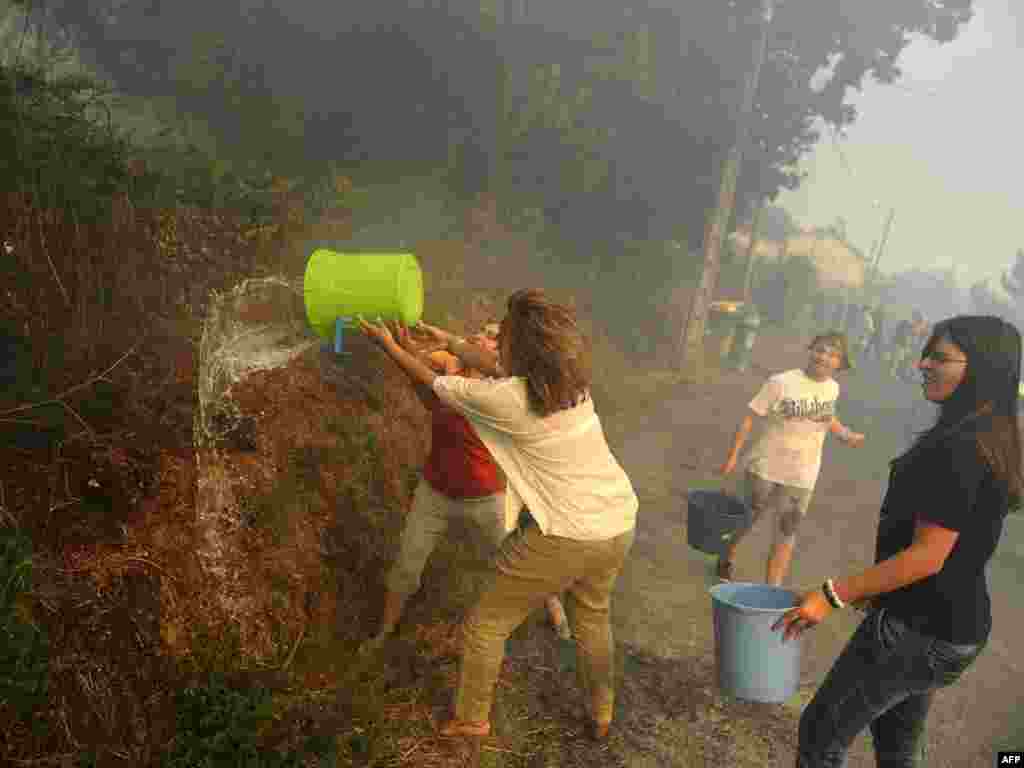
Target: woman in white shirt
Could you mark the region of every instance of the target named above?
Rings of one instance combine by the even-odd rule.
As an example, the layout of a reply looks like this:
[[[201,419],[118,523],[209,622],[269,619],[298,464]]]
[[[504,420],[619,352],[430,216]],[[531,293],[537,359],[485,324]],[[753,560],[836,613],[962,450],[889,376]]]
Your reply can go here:
[[[570,620],[581,656],[580,683],[589,701],[589,733],[596,738],[606,738],[613,713],[613,645],[610,618],[610,594],[633,540],[638,500],[629,479],[609,449],[590,396],[590,349],[571,309],[553,301],[541,290],[521,290],[509,297],[507,314],[499,329],[500,367],[495,355],[437,328],[421,325],[468,365],[498,377],[484,380],[439,376],[401,348],[385,325],[364,323],[360,326],[412,377],[432,387],[442,401],[464,414],[507,476],[506,521],[511,529],[525,505],[532,521],[506,538],[480,599],[463,622],[463,645],[453,717],[440,727],[442,736],[487,736],[490,732],[489,714],[507,637],[550,595],[566,591]]]

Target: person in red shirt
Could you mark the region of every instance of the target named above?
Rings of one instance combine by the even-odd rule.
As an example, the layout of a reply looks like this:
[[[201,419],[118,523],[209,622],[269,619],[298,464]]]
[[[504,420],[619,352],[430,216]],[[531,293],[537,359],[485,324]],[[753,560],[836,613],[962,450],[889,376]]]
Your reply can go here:
[[[380,627],[368,647],[376,646],[393,632],[399,622],[408,597],[419,589],[421,577],[428,558],[447,531],[449,523],[453,518],[468,520],[477,530],[475,550],[482,559],[489,559],[499,548],[507,533],[505,522],[505,478],[466,418],[441,402],[431,389],[414,383],[418,395],[431,415],[431,435],[430,450],[405,523],[398,554],[387,576]],[[429,364],[439,373],[481,378],[480,372],[462,366],[458,358],[444,350],[428,355]],[[568,624],[560,599],[552,596],[547,604],[550,621],[561,637],[568,638]],[[469,341],[494,349],[497,330],[489,325]],[[399,334],[400,343],[415,354],[420,352],[406,331]]]

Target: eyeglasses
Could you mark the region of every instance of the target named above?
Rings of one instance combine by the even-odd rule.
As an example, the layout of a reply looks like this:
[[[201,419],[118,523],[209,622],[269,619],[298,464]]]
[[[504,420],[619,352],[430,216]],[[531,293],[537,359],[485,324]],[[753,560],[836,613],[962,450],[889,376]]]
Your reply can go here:
[[[926,360],[930,360],[938,365],[941,365],[947,363],[968,363],[967,359],[963,358],[953,358],[937,353],[928,353],[922,355],[922,361]]]

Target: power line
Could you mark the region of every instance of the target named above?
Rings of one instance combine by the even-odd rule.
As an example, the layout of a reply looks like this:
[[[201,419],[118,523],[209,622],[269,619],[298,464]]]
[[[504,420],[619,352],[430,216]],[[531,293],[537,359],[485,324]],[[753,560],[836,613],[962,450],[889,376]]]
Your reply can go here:
[[[850,177],[852,181],[858,181],[855,171],[849,162],[840,142],[838,130],[835,125],[830,125],[832,136],[832,144],[838,155],[842,166]],[[877,199],[872,197],[870,206],[877,209],[880,205]]]
[[[852,179],[855,179],[855,175],[839,142],[838,130],[834,124],[829,124],[831,129],[832,137],[832,143],[838,154],[842,165]]]
[[[905,92],[921,96],[936,96],[941,94],[937,88],[929,88],[925,90],[920,90],[916,88],[910,87],[903,83],[893,82],[885,85],[896,88]]]

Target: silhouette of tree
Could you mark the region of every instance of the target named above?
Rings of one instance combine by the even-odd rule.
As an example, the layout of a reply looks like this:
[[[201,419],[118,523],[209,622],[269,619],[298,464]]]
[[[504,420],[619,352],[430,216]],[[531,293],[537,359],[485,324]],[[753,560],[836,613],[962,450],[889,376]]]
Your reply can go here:
[[[720,167],[735,134],[734,123],[758,25],[759,0],[683,4],[652,0],[625,5],[608,0],[522,4],[475,0],[331,4],[315,0],[221,0],[215,3],[192,0],[48,0],[45,11],[53,25],[71,35],[97,66],[129,94],[172,96],[177,109],[206,119],[225,146],[315,165],[337,160],[399,177],[414,170],[447,166],[467,198],[487,190],[512,207],[540,208],[551,225],[582,246],[620,238],[672,239],[685,230],[691,246],[700,244],[707,210],[714,205]],[[846,97],[869,77],[887,84],[899,77],[898,55],[915,35],[948,42],[971,15],[971,0],[892,0],[884,5],[833,0],[785,0],[776,10],[737,195],[737,211],[800,184],[797,161],[817,142],[822,121],[840,133],[858,116]]]

